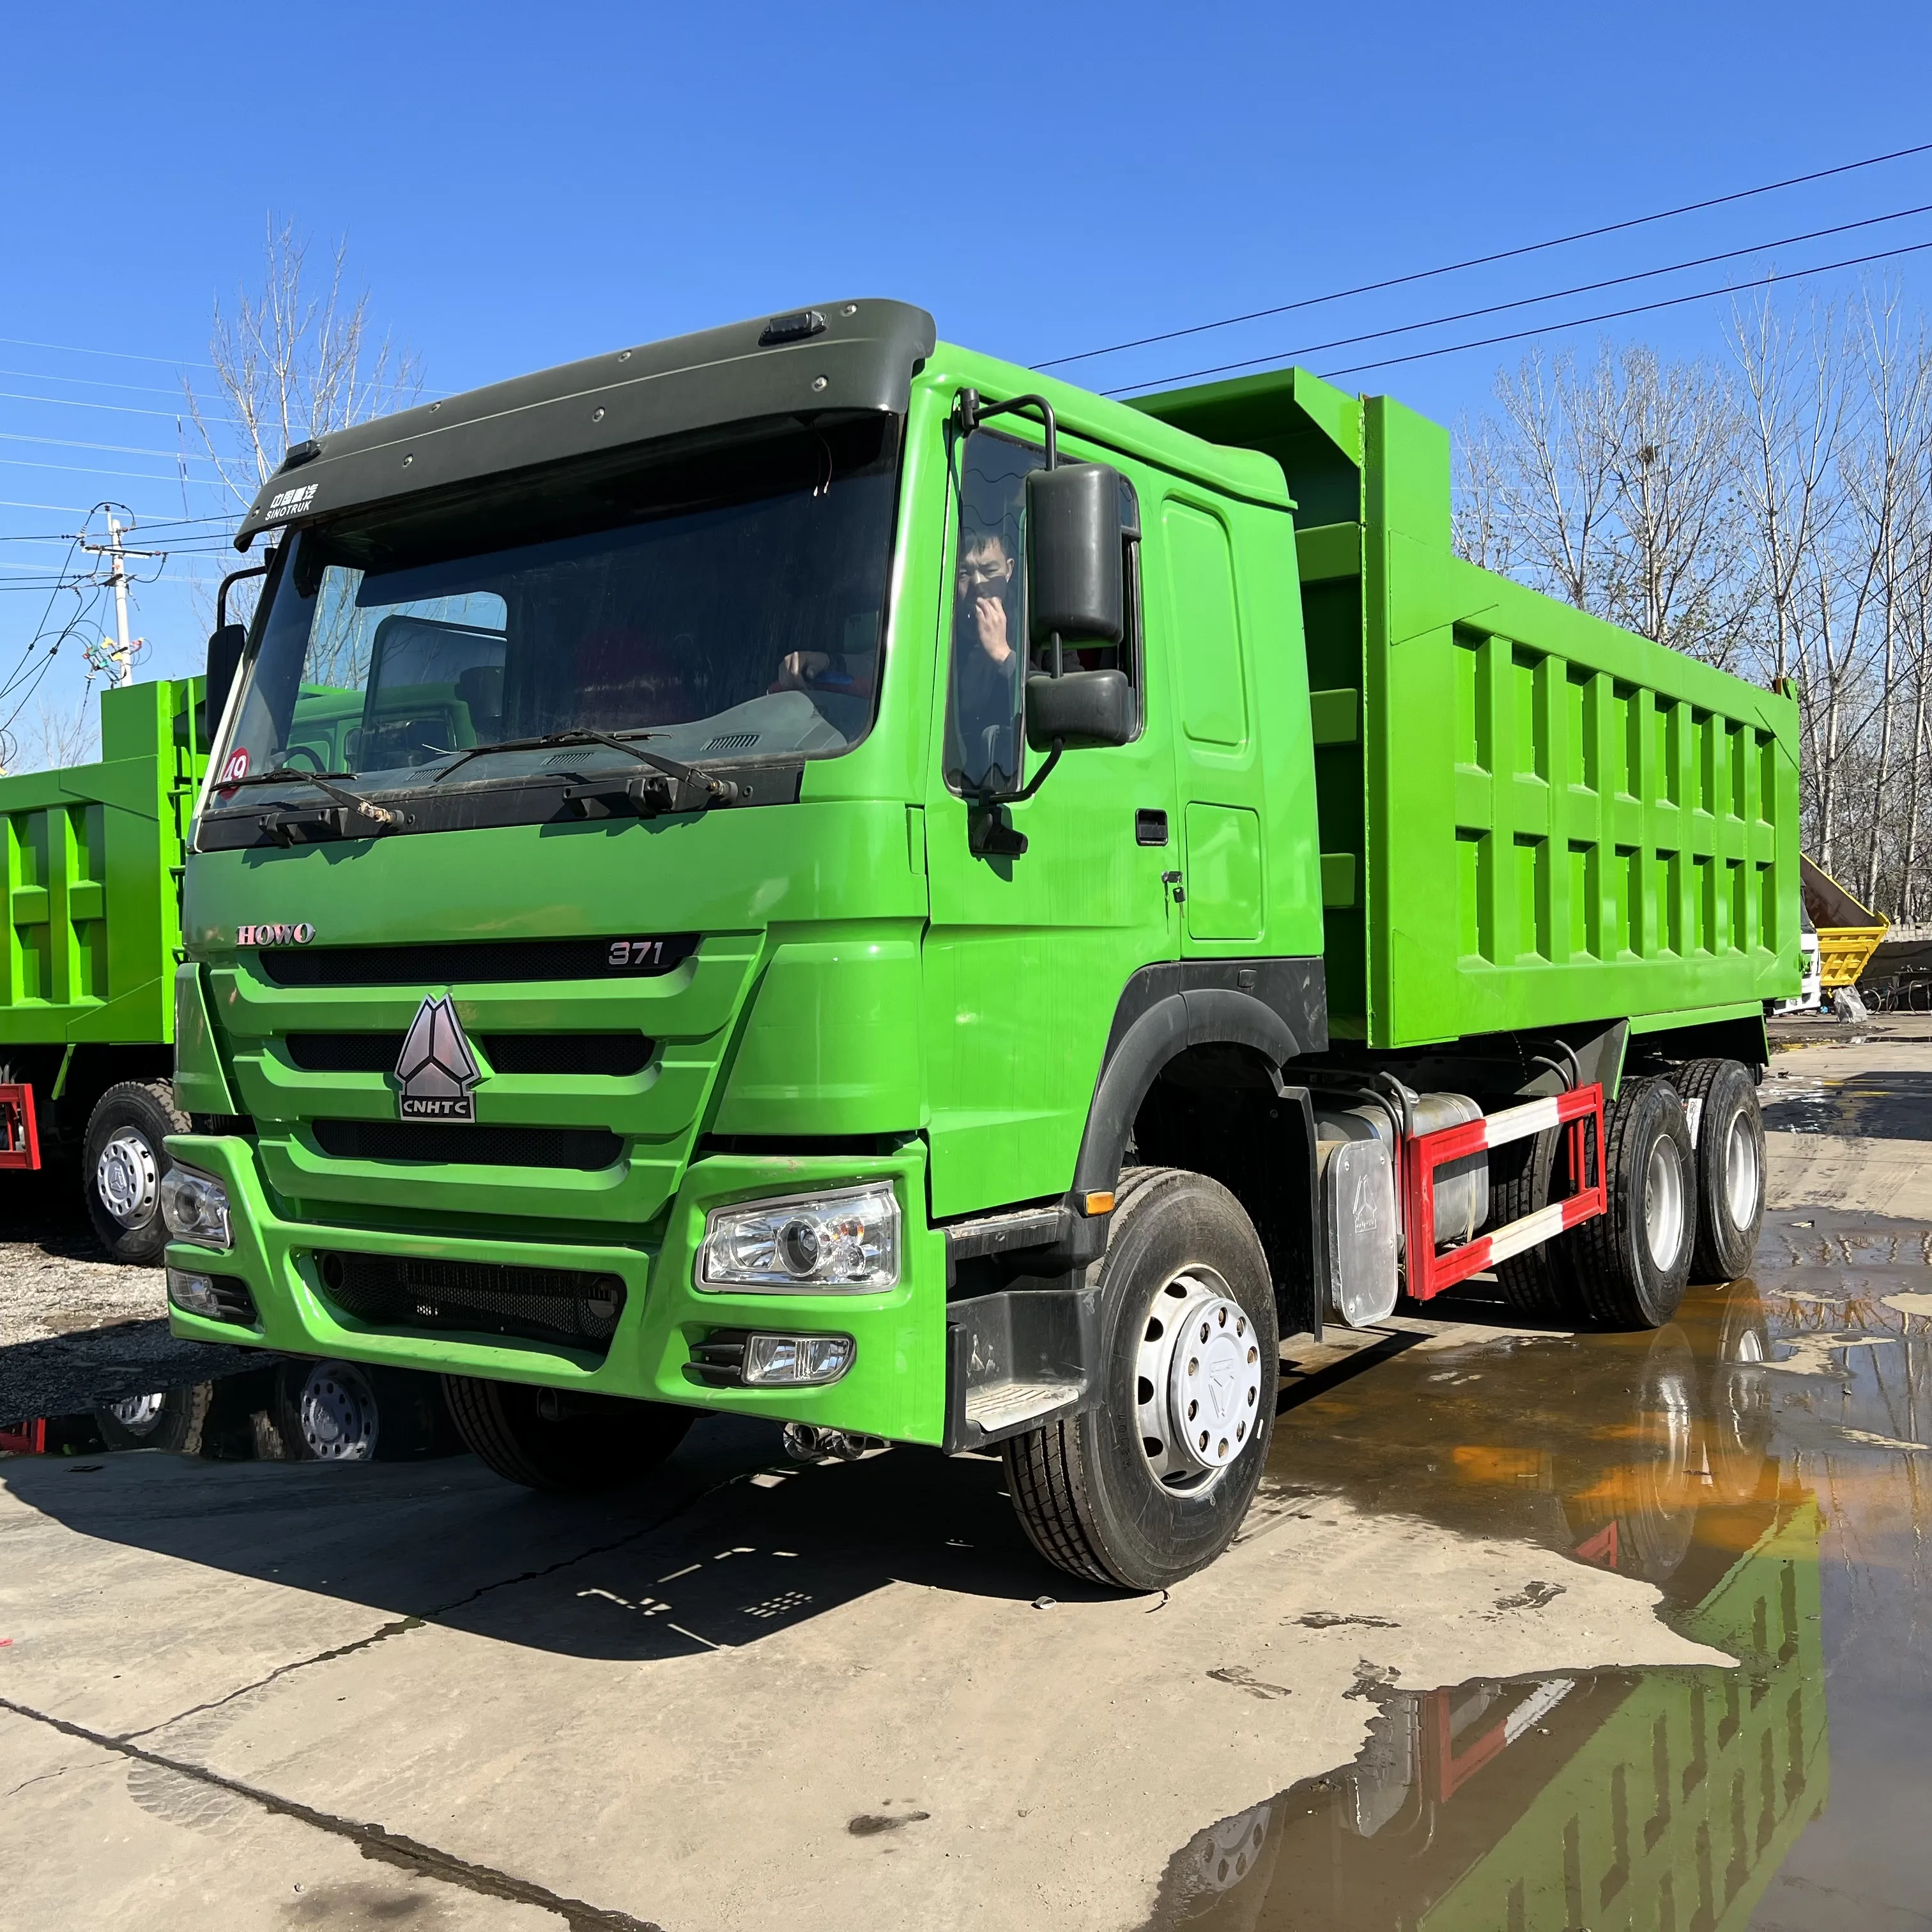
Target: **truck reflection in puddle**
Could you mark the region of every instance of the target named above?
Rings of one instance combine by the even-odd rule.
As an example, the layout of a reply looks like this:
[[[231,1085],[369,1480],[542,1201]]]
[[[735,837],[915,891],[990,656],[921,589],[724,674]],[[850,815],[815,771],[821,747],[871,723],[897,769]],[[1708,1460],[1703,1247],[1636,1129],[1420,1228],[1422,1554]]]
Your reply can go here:
[[[0,1453],[87,1456],[136,1449],[158,1450],[210,1460],[343,1462],[412,1460],[464,1452],[444,1404],[440,1377],[410,1371],[295,1358],[222,1378],[104,1400],[84,1411],[0,1424]]]
[[[1670,1620],[1687,1636],[1737,1658],[1739,1667],[1579,1670],[1412,1692],[1361,1670],[1358,1692],[1378,1707],[1358,1759],[1202,1831],[1169,1862],[1153,1924],[1222,1928],[1430,1928],[1546,1932],[1565,1928],[1742,1927],[1828,1794],[1818,1502],[1774,1452],[1773,1330],[1750,1283],[1695,1295],[1677,1322],[1654,1336],[1598,1336],[1412,1353],[1323,1400],[1305,1430],[1285,1416],[1276,1461],[1304,1482],[1474,1528],[1534,1535],[1562,1553],[1510,1608],[1545,1602],[1562,1590],[1563,1558],[1643,1577],[1665,1589]],[[1387,1427],[1394,1402],[1406,1448],[1376,1448],[1370,1425]],[[1603,1374],[1606,1355],[1628,1362],[1625,1376]]]

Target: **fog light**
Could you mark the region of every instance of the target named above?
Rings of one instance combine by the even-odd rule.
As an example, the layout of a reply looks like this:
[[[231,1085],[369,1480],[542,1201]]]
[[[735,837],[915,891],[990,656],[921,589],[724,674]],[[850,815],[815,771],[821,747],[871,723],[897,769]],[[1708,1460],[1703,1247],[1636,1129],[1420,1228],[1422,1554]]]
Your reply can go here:
[[[747,1337],[742,1376],[746,1385],[821,1385],[838,1380],[850,1367],[856,1354],[854,1338],[845,1335],[789,1335],[754,1334]]]
[[[206,1274],[184,1271],[170,1268],[166,1270],[166,1291],[169,1300],[184,1312],[217,1321],[226,1318],[211,1277]]]
[[[176,1165],[161,1179],[158,1192],[160,1205],[168,1232],[178,1240],[224,1250],[232,1246],[228,1198],[221,1182],[196,1170]]]
[[[890,1182],[830,1194],[794,1197],[710,1210],[698,1264],[700,1287],[739,1286],[770,1290],[872,1291],[890,1288],[898,1282],[899,1210]]]

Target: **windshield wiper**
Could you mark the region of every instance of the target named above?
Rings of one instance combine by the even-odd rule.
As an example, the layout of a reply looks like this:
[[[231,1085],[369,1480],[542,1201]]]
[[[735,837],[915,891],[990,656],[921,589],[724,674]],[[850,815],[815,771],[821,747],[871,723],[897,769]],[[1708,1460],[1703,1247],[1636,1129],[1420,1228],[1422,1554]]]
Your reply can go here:
[[[624,789],[641,815],[682,812],[731,803],[742,794],[738,784],[628,742],[626,737],[582,727],[563,731],[466,748],[430,782],[438,784],[473,758],[500,752],[557,748],[575,745],[600,746],[618,752],[651,768],[651,776],[636,778]],[[566,788],[566,797],[574,800],[574,790]]]
[[[258,773],[248,774],[232,780],[217,780],[216,792],[275,782],[298,782],[311,785],[338,804],[375,823],[387,825],[398,823],[398,814],[371,802],[335,782],[356,777],[353,772],[318,772],[284,765]]]

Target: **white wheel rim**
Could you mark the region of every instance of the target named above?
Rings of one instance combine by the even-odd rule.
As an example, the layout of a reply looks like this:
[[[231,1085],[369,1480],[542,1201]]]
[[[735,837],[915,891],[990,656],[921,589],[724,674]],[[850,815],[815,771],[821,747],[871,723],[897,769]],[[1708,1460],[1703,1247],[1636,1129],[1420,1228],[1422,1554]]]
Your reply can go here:
[[[160,1418],[166,1399],[165,1392],[157,1392],[124,1399],[107,1405],[108,1413],[123,1427],[134,1433],[145,1433],[153,1428]]]
[[[1762,1182],[1757,1145],[1745,1108],[1740,1107],[1732,1118],[1726,1138],[1726,1204],[1733,1227],[1741,1230],[1750,1226],[1757,1212]]]
[[[298,1421],[305,1445],[316,1460],[370,1460],[376,1442],[379,1418],[374,1394],[362,1374],[350,1364],[333,1361],[319,1364],[310,1372],[297,1404]]]
[[[1660,1134],[1652,1145],[1646,1164],[1644,1196],[1644,1214],[1647,1240],[1653,1263],[1666,1274],[1675,1265],[1682,1250],[1685,1223],[1684,1178],[1679,1150],[1674,1140]]]
[[[1192,1266],[1166,1282],[1152,1298],[1144,1318],[1136,1360],[1136,1425],[1149,1468],[1164,1487],[1201,1494],[1216,1484],[1253,1438],[1261,1413],[1263,1370],[1254,1323],[1212,1270]]]
[[[158,1198],[159,1168],[154,1151],[146,1137],[134,1129],[124,1128],[110,1137],[98,1158],[95,1180],[98,1195],[110,1216],[122,1226],[132,1229],[144,1226],[153,1219]]]

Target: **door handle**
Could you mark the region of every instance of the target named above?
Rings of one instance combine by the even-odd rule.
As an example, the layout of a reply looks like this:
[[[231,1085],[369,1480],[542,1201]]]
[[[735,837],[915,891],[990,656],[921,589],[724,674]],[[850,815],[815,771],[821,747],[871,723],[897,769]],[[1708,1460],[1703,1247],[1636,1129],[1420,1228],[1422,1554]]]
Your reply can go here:
[[[1135,816],[1136,844],[1146,847],[1165,847],[1168,842],[1168,814],[1165,810],[1142,808],[1136,811]]]

